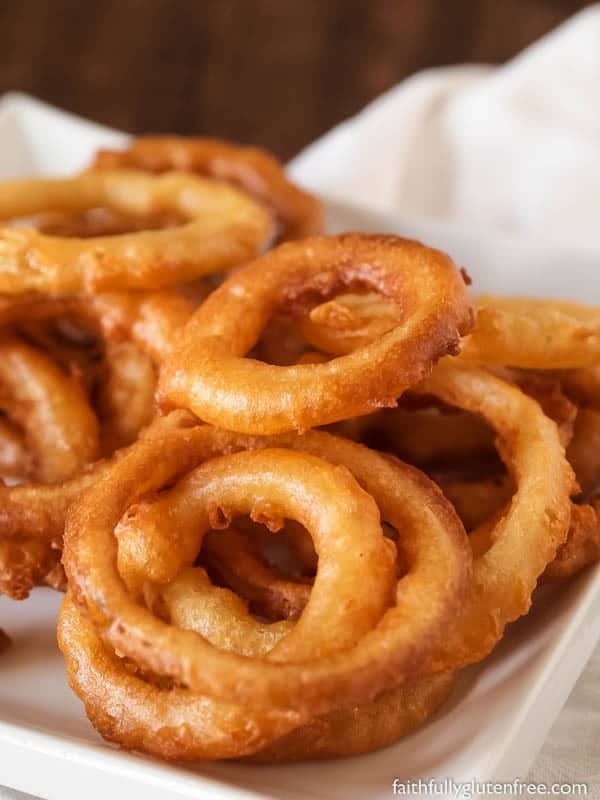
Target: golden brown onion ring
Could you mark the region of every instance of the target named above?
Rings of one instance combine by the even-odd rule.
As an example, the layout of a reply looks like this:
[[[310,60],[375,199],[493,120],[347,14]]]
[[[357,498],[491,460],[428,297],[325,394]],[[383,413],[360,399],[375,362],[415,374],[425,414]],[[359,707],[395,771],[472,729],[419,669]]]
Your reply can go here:
[[[567,539],[571,510],[570,496],[574,485],[574,475],[565,457],[556,424],[544,415],[539,405],[516,387],[482,370],[443,363],[418,387],[418,391],[437,397],[445,403],[482,416],[498,433],[497,447],[517,487],[505,513],[497,520],[492,537],[493,545],[480,557],[475,559],[471,587],[456,623],[448,630],[443,643],[432,659],[432,669],[442,671],[460,667],[480,660],[488,654],[502,635],[506,624],[527,613],[538,578],[556,555],[558,549]]]
[[[396,404],[399,394],[426,375],[438,358],[458,350],[460,335],[470,331],[473,316],[462,277],[451,261],[440,252],[398,237],[349,234],[284,244],[236,272],[205,301],[186,326],[172,358],[161,370],[158,394],[164,408],[186,407],[206,421],[240,432],[265,434],[307,429]],[[401,325],[367,347],[328,363],[278,367],[243,358],[256,343],[267,320],[286,304],[298,308],[357,280],[402,303],[406,316]]]
[[[7,181],[0,185],[0,219],[31,216],[46,210],[77,211],[103,206],[141,216],[167,210],[180,213],[187,222],[176,229],[141,232],[85,239],[51,237],[31,228],[0,228],[0,292],[14,295],[32,291],[54,294],[83,291],[87,292],[158,289],[232,267],[253,257],[267,244],[271,234],[269,216],[252,200],[230,186],[188,175],[173,173],[156,176],[134,171],[97,171],[68,179]]]
[[[480,296],[477,300],[477,317],[474,330],[464,343],[460,358],[479,364],[516,367],[527,369],[565,369],[595,366],[600,358],[600,313],[597,307],[567,301],[514,297]],[[402,320],[404,311],[401,303],[394,305],[389,299],[369,293],[364,295],[345,294],[315,308],[300,321],[300,329],[306,340],[315,348],[336,355],[351,353],[358,347],[362,347],[391,330]]]
[[[323,225],[323,215],[321,205],[315,197],[303,191],[288,179],[279,161],[266,151],[215,139],[149,136],[133,140],[125,150],[101,150],[96,156],[91,169],[140,169],[158,173],[173,170],[195,173],[231,183],[260,201],[275,214],[278,223],[280,240],[297,239],[321,233]]]
[[[244,757],[271,745],[257,760],[275,761],[351,754],[386,746],[419,725],[446,699],[452,684],[450,675],[431,676],[390,691],[365,706],[335,712],[300,729],[298,716],[273,712],[257,717],[251,716],[249,708],[217,703],[179,687],[167,689],[154,686],[126,668],[101,640],[67,595],[59,615],[58,628],[59,644],[66,660],[68,677],[72,688],[84,702],[89,719],[103,737],[130,749],[144,751],[169,760],[200,760]],[[202,596],[205,603],[218,606],[218,625],[207,627],[206,619],[210,614],[195,615],[179,608],[180,620],[207,636],[218,647],[225,648],[240,644],[248,654],[248,639],[240,640],[240,628],[254,645],[260,642],[259,623],[248,616],[234,594],[212,587],[210,597],[205,590]],[[269,626],[277,631],[269,637],[269,643],[283,636],[290,623],[284,622]],[[235,624],[233,643],[228,635],[229,628],[223,629],[223,609]],[[298,733],[289,739],[280,737],[296,728]],[[318,733],[307,747],[308,732]],[[340,729],[344,722],[352,722],[341,735]]]
[[[449,696],[455,677],[447,672],[407,682],[398,688],[384,692],[369,703],[361,706],[336,710],[286,734],[247,759],[263,763],[349,756],[387,747],[425,722]],[[180,627],[199,632],[220,648],[248,655],[266,654],[291,630],[288,620],[268,625],[260,623],[250,616],[245,605],[235,594],[211,585],[205,573],[197,568],[184,571],[174,582],[155,590],[168,620]]]
[[[62,606],[58,622],[58,641],[66,661],[68,678],[72,689],[83,700],[89,720],[104,738],[132,750],[143,751],[168,760],[199,760],[233,758],[252,753],[300,724],[303,720],[299,715],[271,710],[255,717],[247,707],[215,702],[209,697],[195,694],[185,687],[156,687],[127,667],[101,639],[85,616],[79,612],[68,593]]]
[[[454,609],[466,578],[465,541],[463,528],[439,491],[420,473],[359,446],[318,432],[272,439],[240,437],[206,427],[171,430],[163,440],[158,434],[133,446],[127,455],[112,467],[108,477],[87,494],[68,520],[64,561],[77,604],[88,613],[106,640],[149,670],[169,675],[198,691],[233,701],[325,713],[335,697],[345,696],[348,703],[363,702],[415,672]],[[398,528],[416,531],[406,542],[411,569],[399,582],[395,605],[369,635],[360,640],[352,650],[317,661],[313,667],[262,661],[257,664],[214,651],[205,642],[169,628],[132,602],[117,571],[117,555],[113,529],[125,510],[140,497],[192,466],[194,459],[209,457],[220,438],[219,452],[225,448],[274,446],[296,447],[314,453],[350,467],[370,494],[377,495],[382,515]],[[150,553],[143,569],[155,572],[158,563],[166,564],[152,580],[167,580],[183,566],[175,551],[181,546],[172,539],[159,555]],[[422,614],[422,585],[428,585],[428,614]],[[142,541],[160,545],[160,536],[146,536]],[[375,470],[364,467],[375,459]],[[183,497],[185,480],[178,484]],[[155,457],[159,448],[163,457]]]
[[[600,358],[600,313],[597,307],[562,300],[538,299],[534,298],[481,296],[477,301],[477,319],[474,333],[465,343],[461,357],[474,362],[531,369],[553,369],[587,367],[596,364]]]

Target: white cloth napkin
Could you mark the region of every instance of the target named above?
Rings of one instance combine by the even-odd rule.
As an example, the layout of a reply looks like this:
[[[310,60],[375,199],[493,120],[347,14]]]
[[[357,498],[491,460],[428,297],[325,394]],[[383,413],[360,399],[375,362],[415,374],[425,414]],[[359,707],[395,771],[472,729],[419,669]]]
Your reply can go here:
[[[380,210],[436,217],[520,233],[564,240],[582,239],[600,246],[600,5],[586,9],[501,68],[475,65],[429,70],[413,76],[368,105],[360,114],[338,126],[300,154],[291,164],[292,175],[309,187],[328,196]]]
[[[600,4],[583,11],[502,67],[466,66],[424,71],[398,85],[302,152],[291,164],[292,175],[307,187],[329,197],[382,211],[441,218],[524,236],[543,236],[546,240],[583,241],[600,249]],[[534,782],[589,781],[588,797],[600,798],[600,648],[594,655],[554,727],[528,778]]]
[[[290,164],[293,176],[308,187],[330,197],[385,211],[438,217],[496,229],[566,241],[583,240],[600,248],[600,6],[594,6],[578,15],[503,67],[469,66],[432,70],[417,74],[372,103],[356,117],[340,125],[304,151]],[[590,662],[529,775],[529,780],[540,782],[588,780],[590,798],[600,798],[600,649]],[[0,787],[0,800],[25,800],[26,796]]]

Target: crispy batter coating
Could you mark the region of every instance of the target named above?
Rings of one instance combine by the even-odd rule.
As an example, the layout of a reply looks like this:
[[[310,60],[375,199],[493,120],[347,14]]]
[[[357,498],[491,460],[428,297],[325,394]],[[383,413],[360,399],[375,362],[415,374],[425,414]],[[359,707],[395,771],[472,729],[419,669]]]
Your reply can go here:
[[[253,257],[267,245],[272,233],[269,215],[248,196],[225,184],[179,173],[167,173],[157,176],[135,171],[97,171],[67,179],[46,179],[11,181],[0,184],[0,219],[31,216],[49,209],[75,212],[98,207],[107,207],[143,217],[166,210],[181,214],[185,223],[173,229],[140,231],[110,236],[83,238],[50,236],[32,228],[7,227],[0,229],[0,292],[15,295],[36,291],[54,295],[62,293],[160,289],[233,267]]]
[[[161,369],[158,394],[163,408],[186,407],[206,421],[243,433],[268,434],[307,429],[396,404],[399,394],[425,376],[440,357],[458,350],[460,336],[472,328],[472,310],[461,273],[446,255],[415,242],[396,237],[349,234],[283,244],[235,273],[216,290],[193,315],[184,330],[172,358]],[[244,358],[256,343],[269,318],[284,307],[300,308],[358,281],[403,304],[406,316],[402,323],[381,338],[351,354],[323,363],[279,367]]]

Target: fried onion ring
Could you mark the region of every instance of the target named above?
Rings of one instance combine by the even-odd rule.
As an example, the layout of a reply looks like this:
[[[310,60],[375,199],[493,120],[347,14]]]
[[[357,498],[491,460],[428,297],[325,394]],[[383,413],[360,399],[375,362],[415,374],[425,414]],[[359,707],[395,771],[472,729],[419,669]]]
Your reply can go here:
[[[348,756],[380,749],[390,745],[420,725],[447,699],[454,683],[454,675],[442,673],[405,683],[401,687],[384,692],[369,703],[358,707],[340,709],[294,730],[247,759],[256,762],[267,763]],[[290,623],[286,620],[265,626],[248,615],[246,606],[233,593],[211,586],[203,570],[190,569],[183,572],[175,581],[158,590],[164,613],[172,623],[189,630],[196,630],[222,649],[249,655],[267,654],[290,630]]]
[[[474,330],[464,343],[460,358],[474,363],[530,369],[566,369],[595,366],[600,359],[600,313],[597,307],[567,301],[514,297],[480,296],[477,300],[477,316]],[[345,294],[315,308],[300,320],[300,330],[305,339],[315,348],[334,355],[348,354],[389,332],[402,319],[403,309],[401,303],[391,303],[390,299],[368,293],[363,295]]]
[[[275,440],[250,439],[203,427],[170,431],[166,439],[156,435],[134,445],[127,455],[113,466],[107,478],[91,490],[69,517],[66,535],[65,566],[78,606],[88,613],[106,641],[151,671],[168,675],[193,689],[221,699],[319,714],[331,709],[335,697],[346,696],[348,704],[366,701],[415,672],[448,614],[453,614],[466,574],[463,528],[442,496],[420,473],[359,446],[316,432],[300,437],[279,437]],[[295,446],[306,452],[309,442],[316,442],[312,454],[321,455],[331,452],[333,462],[348,465],[369,492],[382,496],[380,505],[383,517],[399,521],[398,528],[419,529],[418,542],[407,541],[412,569],[399,583],[395,606],[386,613],[379,624],[351,650],[319,660],[312,666],[260,661],[260,665],[212,650],[205,641],[168,628],[131,600],[117,572],[114,526],[134,500],[170,480],[174,470],[181,474],[199,454],[207,458],[216,438],[231,451],[238,440],[240,446]],[[433,584],[438,591],[428,593],[427,614],[423,615],[421,583]],[[361,461],[369,457],[377,460],[377,470],[363,475]],[[165,549],[167,560],[177,548],[172,539]],[[351,465],[340,455],[351,447]],[[158,558],[149,555],[149,568],[154,569]],[[156,459],[156,449],[161,448],[162,458]],[[330,438],[333,446],[320,444]],[[381,482],[372,492],[374,481]],[[133,481],[125,476],[136,474]]]
[[[59,623],[59,637],[67,662],[71,685],[83,699],[93,724],[107,739],[168,758],[185,759],[237,757],[265,746],[267,733],[271,739],[283,736],[282,727],[296,728],[300,717],[283,721],[271,712],[267,730],[263,710],[258,724],[247,707],[243,707],[240,720],[230,705],[223,707],[178,687],[167,693],[126,672],[117,659],[94,633],[92,628],[66,600]],[[241,445],[263,447],[292,444],[322,457],[329,457],[350,467],[379,500],[382,514],[395,522],[401,530],[402,545],[411,554],[412,565],[438,572],[440,586],[452,593],[447,577],[457,568],[462,575],[453,577],[453,591],[459,593],[466,580],[464,536],[438,491],[419,473],[365,448],[322,433],[313,432],[302,437],[287,436],[264,439],[235,438]],[[393,689],[365,706],[340,711],[309,725],[320,733],[312,748],[305,749],[306,731],[289,740],[278,739],[260,760],[280,760],[284,751],[287,759],[347,755],[388,745],[423,721],[446,697],[450,688],[450,676],[435,676]],[[221,648],[247,653],[262,625],[248,617],[244,606],[229,591],[212,588],[213,597],[206,597],[208,585],[199,570],[185,570],[172,583],[153,585],[152,592],[165,602],[160,615],[186,628],[197,630]],[[229,603],[228,613],[233,613],[237,625],[232,628],[222,622],[217,604]],[[177,423],[175,414],[156,423],[154,429]],[[290,623],[278,623],[269,630],[283,636]],[[345,719],[353,723],[344,736],[334,742]],[[403,598],[411,583],[398,585],[398,599]],[[189,595],[190,582],[203,595],[195,598]],[[138,522],[146,523],[152,518],[138,512]],[[458,596],[444,614],[452,615]],[[177,549],[177,543],[169,536],[165,541]],[[243,724],[232,738],[232,726]],[[233,435],[215,431],[233,441]],[[172,530],[180,530],[175,517]],[[237,626],[241,617],[243,636]],[[156,558],[147,559],[153,568]],[[429,540],[426,546],[420,540],[424,537]],[[413,618],[406,606],[407,619]]]
[[[426,374],[441,356],[458,351],[460,335],[471,329],[472,313],[461,274],[447,257],[420,244],[391,236],[346,235],[303,240],[283,245],[236,272],[209,297],[187,323],[172,359],[162,367],[159,382],[159,398],[164,408],[187,407],[204,420],[240,432],[265,434],[307,429],[396,404],[398,395]],[[402,303],[406,315],[401,325],[367,347],[345,357],[320,364],[278,367],[243,358],[253,348],[267,320],[286,303],[299,308],[316,296],[324,296],[357,280]]]
[[[274,213],[278,223],[280,240],[299,239],[321,233],[323,224],[321,204],[315,197],[301,190],[287,178],[281,165],[271,154],[257,148],[244,147],[221,140],[194,138],[149,136],[136,139],[124,150],[101,150],[96,156],[91,169],[141,169],[156,173],[174,170],[194,173],[232,183],[266,205]]]
[[[350,755],[387,746],[419,725],[446,699],[452,687],[452,676],[443,674],[419,680],[383,694],[373,702],[357,708],[339,710],[298,729],[298,717],[274,713],[254,719],[247,708],[215,703],[209,698],[196,695],[183,688],[166,689],[154,686],[130,671],[104,644],[67,594],[57,622],[59,643],[66,660],[68,677],[72,688],[84,702],[89,719],[104,738],[134,750],[141,750],[169,760],[197,760],[238,758],[258,752],[258,761],[275,761]],[[224,649],[240,645],[249,656],[248,640],[240,637],[240,627],[254,644],[261,643],[259,623],[248,617],[243,606],[232,593],[213,588],[210,595],[204,590],[203,598],[210,608],[199,618],[196,604],[190,612],[179,606],[179,620],[205,635],[216,645]],[[290,624],[284,621],[270,626],[269,643],[285,634]],[[229,628],[222,629],[222,606],[235,621],[233,642],[228,636]],[[210,626],[211,610],[219,606],[218,626]],[[267,649],[263,643],[255,655]],[[186,608],[190,598],[183,598]],[[290,738],[281,738],[290,731]]]
[[[553,369],[587,367],[596,364],[600,359],[600,313],[597,307],[566,301],[530,298],[481,296],[477,300],[477,319],[474,334],[465,341],[461,357],[472,362],[533,369]]]
[[[268,215],[253,201],[232,187],[181,173],[171,173],[155,176],[142,172],[110,172],[98,171],[68,179],[7,181],[0,185],[0,219],[28,216],[46,210],[79,211],[90,207],[106,206],[142,216],[169,208],[181,213],[186,223],[177,228],[84,239],[47,236],[31,228],[0,228],[0,292],[14,295],[33,290],[50,294],[123,290],[158,289],[232,267],[253,257],[267,244],[271,232]]]
[[[567,538],[571,512],[570,496],[574,486],[574,474],[564,455],[556,424],[544,415],[539,405],[516,387],[480,369],[463,367],[443,363],[438,365],[430,377],[420,384],[418,391],[437,397],[445,403],[482,416],[498,433],[497,447],[516,485],[516,490],[506,510],[496,522],[490,548],[474,562],[472,584],[455,625],[448,630],[443,643],[432,659],[432,670],[443,671],[458,668],[480,660],[488,654],[502,635],[506,625],[528,612],[538,579]]]

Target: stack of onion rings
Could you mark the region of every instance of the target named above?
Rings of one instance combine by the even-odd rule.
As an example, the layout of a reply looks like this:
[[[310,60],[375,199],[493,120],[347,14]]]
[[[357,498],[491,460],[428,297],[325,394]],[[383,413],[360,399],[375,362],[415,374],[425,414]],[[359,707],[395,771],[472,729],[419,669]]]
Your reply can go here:
[[[370,702],[377,694],[402,682],[401,675],[411,675],[439,638],[457,606],[468,577],[468,550],[460,524],[440,492],[418,472],[355,444],[316,432],[303,436],[245,437],[206,427],[179,427],[190,422],[165,419],[163,426],[174,425],[168,435],[168,450],[159,431],[134,447],[78,505],[70,517],[66,540],[65,562],[74,599],[104,641],[144,669],[219,700],[243,702],[258,706],[262,719],[278,718],[283,710],[296,728],[312,716],[330,712],[344,695],[348,704]],[[170,490],[135,507],[118,529],[118,573],[116,540],[111,530],[141,489],[145,494],[169,480],[174,466],[180,474],[199,458],[243,448],[267,448],[264,454],[254,453],[252,476],[267,455],[278,471],[268,470],[280,484],[290,449],[302,452],[314,476],[320,471],[315,455],[349,467],[362,484],[377,499],[381,514],[405,533],[400,544],[412,566],[398,584],[395,604],[370,631],[355,641],[352,650],[344,649],[339,626],[326,632],[330,655],[326,657],[323,642],[316,648],[320,659],[293,666],[291,633],[277,645],[272,658],[260,664],[230,659],[236,669],[219,667],[224,652],[207,649],[207,643],[168,627],[174,657],[152,654],[147,645],[156,638],[145,628],[166,625],[137,604],[132,606],[123,582],[139,594],[140,573],[153,584],[169,585],[186,565],[193,563],[205,526],[199,504],[211,503],[203,475],[237,475],[235,495],[239,500],[241,474],[232,471],[231,457],[209,461]],[[249,497],[242,509],[276,527],[288,511],[263,489],[260,498],[248,483]],[[89,582],[88,557],[96,548],[89,543],[100,535],[106,542],[108,557],[104,565],[96,565],[104,577],[93,587]],[[324,567],[316,579],[314,592],[294,628],[293,641],[306,630],[321,592],[319,588],[331,568]],[[187,638],[203,651],[201,670],[195,666],[196,655],[190,650],[185,657],[185,674],[181,673],[175,657],[177,637]],[[232,511],[226,494],[220,494],[212,525],[228,525]],[[415,616],[423,583],[437,588],[428,596],[428,613]],[[99,492],[114,498],[113,485],[119,485],[120,506],[107,507]],[[156,450],[168,451],[170,464],[161,464],[160,474],[156,475]],[[165,534],[163,519],[170,518],[179,534],[177,542]],[[132,646],[137,636],[128,624],[142,625],[144,647]],[[112,598],[124,605],[112,624]],[[70,675],[79,693],[86,699],[86,684]],[[344,594],[336,594],[327,600],[345,608]],[[351,555],[339,538],[339,561]],[[310,514],[299,519],[309,528],[315,524]],[[329,505],[322,501],[315,510],[320,518]],[[249,671],[257,678],[248,683],[240,677]],[[425,625],[428,633],[415,634],[415,627]],[[410,634],[401,620],[412,619]],[[363,673],[359,665],[365,660],[371,666]],[[371,591],[360,592],[360,603]],[[175,733],[169,745],[173,748],[178,737]],[[363,547],[360,561],[369,558]],[[125,476],[135,474],[135,485]],[[354,508],[345,497],[344,508]],[[99,523],[87,518],[92,512]],[[195,605],[197,615],[204,607]],[[349,691],[340,695],[341,685]],[[317,548],[328,547],[325,540]],[[165,757],[185,757],[171,753]],[[195,757],[208,757],[196,751]]]
[[[349,756],[385,747],[425,722],[450,695],[457,671],[488,656],[511,622],[528,613],[538,583],[559,584],[600,558],[600,309],[580,304],[519,298],[468,298],[468,276],[437,250],[398,237],[351,234],[321,237],[322,213],[319,201],[291,183],[278,162],[265,152],[213,140],[151,137],[135,140],[123,150],[100,152],[87,172],[71,179],[0,183],[0,291],[0,475],[0,592],[21,600],[40,584],[67,591],[57,627],[69,679],[97,730],[110,741],[169,760],[244,759],[257,763]]]

